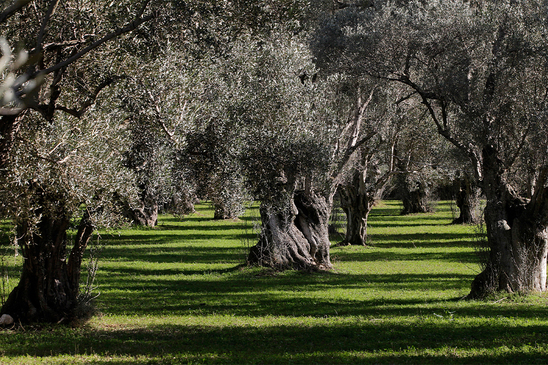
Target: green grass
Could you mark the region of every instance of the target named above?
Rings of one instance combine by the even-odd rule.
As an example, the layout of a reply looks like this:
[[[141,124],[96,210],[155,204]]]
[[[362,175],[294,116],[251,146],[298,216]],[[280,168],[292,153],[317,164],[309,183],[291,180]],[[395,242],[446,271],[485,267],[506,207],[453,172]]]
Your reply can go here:
[[[388,201],[378,205],[370,216],[369,247],[332,247],[333,271],[313,274],[290,271],[280,273],[265,269],[241,267],[250,244],[254,242],[252,227],[257,215],[255,210],[238,221],[212,221],[212,210],[206,205],[198,205],[198,213],[180,220],[167,216],[161,217],[159,228],[123,230],[101,234],[100,268],[97,277],[99,314],[82,327],[39,326],[15,330],[0,330],[0,364],[397,364],[545,364],[548,359],[548,299],[543,295],[493,297],[485,301],[462,301],[479,269],[474,251],[475,227],[449,225],[452,215],[449,203],[439,203],[435,214],[400,216],[398,202]],[[10,255],[9,266],[18,262]]]

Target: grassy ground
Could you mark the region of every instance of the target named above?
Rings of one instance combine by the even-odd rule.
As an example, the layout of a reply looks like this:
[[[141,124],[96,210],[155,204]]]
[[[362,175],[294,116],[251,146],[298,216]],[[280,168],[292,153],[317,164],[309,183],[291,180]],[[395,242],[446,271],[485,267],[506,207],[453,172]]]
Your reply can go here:
[[[44,326],[15,330],[0,330],[0,363],[6,364],[408,364],[545,364],[548,360],[548,301],[546,296],[501,296],[485,301],[462,301],[479,269],[474,250],[475,235],[473,227],[448,225],[452,218],[449,204],[438,204],[437,213],[400,217],[397,202],[385,202],[374,209],[370,222],[370,247],[333,247],[332,252],[333,272],[308,274],[291,271],[278,273],[263,269],[239,267],[255,237],[252,228],[257,212],[252,212],[239,221],[213,222],[211,209],[199,205],[199,212],[181,221],[172,217],[162,217],[158,228],[125,230],[103,234],[100,266],[97,276],[99,314],[86,324],[77,328]],[[9,256],[8,265],[16,263],[18,258]]]

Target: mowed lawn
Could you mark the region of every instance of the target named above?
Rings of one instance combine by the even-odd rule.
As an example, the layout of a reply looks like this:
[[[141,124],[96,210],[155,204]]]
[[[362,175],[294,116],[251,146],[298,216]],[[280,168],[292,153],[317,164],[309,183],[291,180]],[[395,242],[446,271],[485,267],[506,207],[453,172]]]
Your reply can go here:
[[[548,301],[545,295],[498,295],[483,301],[464,301],[473,278],[480,270],[476,254],[476,227],[451,225],[452,211],[450,203],[440,202],[435,213],[399,217],[399,202],[384,201],[375,208],[370,218],[369,247],[333,247],[331,252],[334,271],[321,273],[282,272],[242,266],[249,248],[256,241],[257,211],[252,209],[238,221],[212,221],[213,210],[207,205],[199,205],[197,213],[181,219],[163,215],[156,229],[130,229],[101,233],[99,243],[102,247],[96,284],[98,314],[85,324],[72,328],[47,325],[0,330],[0,364],[395,364],[546,364],[548,360]],[[12,266],[20,260],[11,253],[4,260],[4,266]],[[15,285],[14,271],[10,271],[10,285]]]

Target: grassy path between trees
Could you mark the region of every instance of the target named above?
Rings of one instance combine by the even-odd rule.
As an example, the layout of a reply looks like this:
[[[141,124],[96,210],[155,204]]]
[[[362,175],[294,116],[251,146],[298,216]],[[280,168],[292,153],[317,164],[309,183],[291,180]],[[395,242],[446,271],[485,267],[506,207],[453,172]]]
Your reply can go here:
[[[475,227],[449,225],[452,215],[449,203],[439,203],[436,213],[401,217],[398,203],[389,201],[376,206],[370,220],[370,247],[332,247],[332,260],[335,268],[332,272],[308,274],[291,271],[279,273],[264,269],[242,267],[249,245],[254,243],[255,235],[252,229],[257,211],[250,211],[239,221],[216,222],[211,220],[213,211],[206,205],[198,206],[198,213],[180,220],[165,215],[156,229],[133,229],[101,234],[101,249],[97,284],[99,313],[86,324],[75,328],[46,326],[0,331],[0,364],[390,364],[545,364],[548,360],[548,296],[498,296],[485,301],[465,301],[473,276],[480,271],[475,252]],[[12,253],[4,261],[4,266],[18,264]],[[11,268],[10,286],[17,281]]]

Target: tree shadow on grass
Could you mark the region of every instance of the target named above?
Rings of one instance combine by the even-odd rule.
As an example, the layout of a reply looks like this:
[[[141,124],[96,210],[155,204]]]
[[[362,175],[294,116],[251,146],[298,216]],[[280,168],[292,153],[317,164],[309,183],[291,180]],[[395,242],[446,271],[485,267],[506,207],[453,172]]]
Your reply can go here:
[[[404,363],[425,364],[451,363],[456,364],[485,363],[545,364],[546,346],[532,347],[528,353],[519,353],[511,348],[520,348],[525,344],[544,344],[548,342],[548,325],[534,325],[526,327],[512,327],[499,323],[492,325],[445,321],[421,321],[379,323],[372,318],[351,322],[334,320],[329,323],[305,319],[300,323],[251,326],[227,323],[218,326],[190,324],[186,325],[165,323],[150,325],[145,324],[140,328],[126,328],[102,330],[86,329],[79,331],[43,331],[33,334],[33,341],[25,341],[26,332],[11,333],[9,342],[3,344],[2,352],[5,357],[32,355],[45,359],[49,356],[88,354],[102,354],[94,363],[116,363],[116,356],[160,359],[161,363],[200,362],[211,364],[256,364],[260,363],[337,364],[377,363],[384,364]],[[455,356],[457,351],[473,348],[477,351],[462,358]],[[120,364],[127,364],[127,361],[120,360]],[[492,355],[484,355],[487,350]]]
[[[494,318],[498,317],[541,318],[548,316],[548,307],[520,305],[503,306],[486,303],[480,308],[472,302],[458,302],[468,291],[473,275],[439,274],[382,274],[372,275],[335,274],[329,273],[312,275],[294,274],[268,277],[253,275],[239,268],[230,268],[209,272],[184,271],[178,274],[172,270],[107,270],[105,279],[101,279],[101,288],[106,291],[101,297],[100,305],[104,312],[116,315],[131,315],[160,317],[166,315],[188,316],[203,315],[218,315],[254,317],[258,318],[275,315],[298,317],[312,317],[337,316],[390,318],[434,313],[443,314],[444,308],[453,307],[458,316],[474,318]],[[458,297],[436,298],[425,294],[433,291],[440,293],[463,293]],[[120,281],[126,284],[120,290]],[[164,276],[173,276],[169,280]],[[372,299],[371,290],[375,293]],[[203,278],[195,277],[203,274]]]
[[[455,233],[423,233],[401,234],[396,233],[392,234],[378,234],[370,235],[368,239],[370,244],[376,247],[388,247],[411,248],[435,248],[458,247],[469,247],[477,245],[476,235],[472,233]]]
[[[432,260],[464,263],[469,264],[478,264],[478,256],[475,251],[463,252],[425,252],[418,250],[411,250],[408,252],[385,252],[377,250],[345,251],[344,248],[331,253],[332,255],[332,262],[361,262],[365,263],[379,261],[425,261]]]
[[[231,240],[254,239],[258,236],[253,233],[243,233],[239,234],[222,232],[224,230],[219,230],[220,234],[208,234],[201,230],[193,230],[188,233],[181,229],[178,234],[155,234],[147,235],[127,234],[116,236],[105,236],[103,242],[106,246],[129,245],[133,245],[137,246],[155,244],[172,244],[175,242],[184,240],[188,245],[196,241]]]
[[[115,260],[117,262],[139,262],[162,263],[187,263],[195,264],[199,263],[208,264],[214,264],[218,262],[231,262],[236,264],[243,263],[248,252],[247,248],[243,246],[234,246],[226,247],[197,245],[193,246],[175,247],[161,247],[147,245],[142,247],[137,246],[125,247],[126,246],[119,247],[115,246],[105,248],[101,254],[103,258]]]
[[[424,214],[410,215],[405,216],[388,214],[384,215],[378,215],[371,213],[367,221],[374,225],[378,225],[387,222],[393,223],[398,226],[403,225],[432,225],[445,225],[452,220],[451,217],[429,213]],[[423,222],[422,224],[419,222]]]

